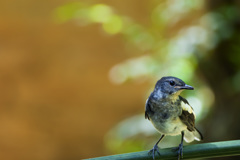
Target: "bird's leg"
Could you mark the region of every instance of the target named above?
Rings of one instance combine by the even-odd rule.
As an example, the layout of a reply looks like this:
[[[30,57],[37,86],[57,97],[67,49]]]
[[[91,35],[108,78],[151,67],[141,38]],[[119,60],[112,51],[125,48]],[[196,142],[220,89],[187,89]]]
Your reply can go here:
[[[181,160],[179,159],[183,158],[183,143],[184,133],[182,130],[181,135],[182,133],[181,142],[179,145],[178,150],[178,160]]]
[[[155,152],[157,152],[160,156],[159,148],[158,147],[158,143],[163,139],[165,135],[163,134],[154,146],[153,149],[151,149],[148,153],[148,154],[152,154],[153,160],[155,160]]]

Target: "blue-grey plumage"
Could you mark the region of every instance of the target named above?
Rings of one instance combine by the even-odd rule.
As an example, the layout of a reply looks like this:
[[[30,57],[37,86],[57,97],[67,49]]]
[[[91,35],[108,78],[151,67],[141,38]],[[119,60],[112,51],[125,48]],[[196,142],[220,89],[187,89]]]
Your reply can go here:
[[[181,79],[174,77],[162,77],[156,84],[154,90],[150,95],[146,102],[145,113],[145,118],[149,119],[152,123],[155,128],[162,134],[162,136],[151,151],[153,154],[153,160],[156,150],[159,154],[157,146],[161,139],[166,135],[177,135],[182,134],[182,141],[184,137],[185,142],[192,142],[194,139],[199,141],[203,139],[202,135],[195,127],[195,114],[192,107],[190,105],[187,100],[180,96],[180,94],[184,89],[193,90],[194,88],[186,84]],[[181,143],[179,146],[179,159],[182,155],[183,148]]]

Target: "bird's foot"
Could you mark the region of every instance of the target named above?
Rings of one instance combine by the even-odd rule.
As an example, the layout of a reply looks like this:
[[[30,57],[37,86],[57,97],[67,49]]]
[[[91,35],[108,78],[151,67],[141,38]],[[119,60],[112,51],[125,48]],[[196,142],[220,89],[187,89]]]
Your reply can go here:
[[[178,149],[177,147],[178,153],[178,160],[181,160],[179,159],[183,158],[183,143],[180,143]]]
[[[178,160],[181,160],[179,159],[183,158],[183,144],[181,144],[183,143],[179,144],[179,147],[175,147],[171,150],[174,152],[176,152],[177,150],[178,156]]]
[[[160,157],[160,154],[159,149],[157,145],[154,145],[153,149],[151,149],[148,153],[148,154],[152,154],[153,160],[155,160],[155,152],[157,152]]]

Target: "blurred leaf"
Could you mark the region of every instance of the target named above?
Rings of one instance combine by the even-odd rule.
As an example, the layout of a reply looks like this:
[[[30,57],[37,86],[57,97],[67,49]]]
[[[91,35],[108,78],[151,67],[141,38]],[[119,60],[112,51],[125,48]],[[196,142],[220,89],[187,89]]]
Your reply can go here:
[[[112,9],[110,9],[112,8],[108,6],[103,4],[98,4],[91,6],[89,9],[89,16],[91,17],[89,17],[93,22],[104,23],[110,21],[111,17],[113,13]]]

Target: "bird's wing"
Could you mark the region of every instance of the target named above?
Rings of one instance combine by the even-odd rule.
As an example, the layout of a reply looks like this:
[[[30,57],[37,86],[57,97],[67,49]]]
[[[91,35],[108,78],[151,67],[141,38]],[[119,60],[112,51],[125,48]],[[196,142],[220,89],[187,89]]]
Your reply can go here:
[[[153,112],[151,109],[149,101],[149,98],[148,98],[145,105],[145,119],[146,119],[150,120],[149,115],[149,114]]]
[[[186,125],[188,130],[190,131],[194,131],[195,129],[195,114],[192,107],[190,105],[187,100],[180,96],[179,97],[181,101],[182,112],[183,113],[179,116],[182,122]]]

